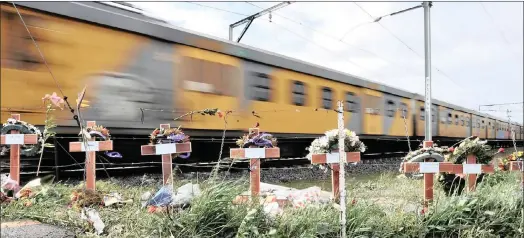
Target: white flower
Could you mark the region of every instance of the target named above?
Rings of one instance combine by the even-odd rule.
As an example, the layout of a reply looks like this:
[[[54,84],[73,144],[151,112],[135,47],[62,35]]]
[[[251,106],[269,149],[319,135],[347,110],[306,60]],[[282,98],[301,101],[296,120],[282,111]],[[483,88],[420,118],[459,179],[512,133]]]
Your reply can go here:
[[[364,145],[362,143],[360,147],[360,152],[363,153],[364,153],[366,149]]]
[[[334,138],[338,136],[338,129],[332,129],[334,130],[327,131],[325,134],[329,139]]]
[[[327,137],[322,137],[318,140],[320,147],[322,147],[327,148],[329,144],[329,141]]]

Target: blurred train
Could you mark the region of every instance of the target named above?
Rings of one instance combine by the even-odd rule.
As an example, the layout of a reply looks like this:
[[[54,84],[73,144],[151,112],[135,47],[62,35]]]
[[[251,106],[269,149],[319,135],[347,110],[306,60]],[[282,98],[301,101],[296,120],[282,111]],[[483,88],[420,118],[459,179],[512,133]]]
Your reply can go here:
[[[132,9],[99,2],[17,2],[17,6],[24,20],[42,51],[47,62],[69,102],[74,106],[77,94],[87,85],[87,90],[82,115],[85,120],[94,120],[110,129],[113,134],[147,135],[161,123],[171,122],[174,127],[180,125],[193,137],[221,136],[224,125],[224,118],[197,115],[173,122],[174,118],[188,111],[209,108],[218,108],[223,111],[232,110],[227,122],[228,136],[236,136],[259,121],[262,130],[281,136],[299,137],[314,136],[337,127],[336,102],[341,99],[344,104],[346,125],[364,138],[406,138],[406,133],[412,137],[422,137],[424,133],[424,120],[432,120],[434,138],[457,139],[474,135],[492,140],[509,140],[511,130],[515,131],[517,140],[523,140],[523,127],[492,116],[433,99],[431,118],[425,118],[423,96],[373,82],[351,75],[258,49],[181,29]],[[12,4],[1,3],[1,121],[5,121],[11,113],[22,113],[22,120],[37,125],[43,125],[45,114],[41,99],[45,94],[59,91]],[[68,108],[57,112],[58,134],[75,134],[79,131]]]

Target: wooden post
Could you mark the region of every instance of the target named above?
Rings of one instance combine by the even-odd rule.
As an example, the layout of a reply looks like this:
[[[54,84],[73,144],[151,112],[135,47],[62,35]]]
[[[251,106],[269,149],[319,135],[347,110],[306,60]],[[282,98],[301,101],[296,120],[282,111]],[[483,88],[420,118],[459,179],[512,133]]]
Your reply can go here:
[[[260,158],[280,158],[280,150],[277,146],[272,148],[240,148],[230,149],[230,158],[237,159],[246,158],[250,160],[250,184],[251,198],[258,197],[260,193]],[[259,128],[249,128],[249,134],[259,134]]]
[[[342,166],[340,164],[339,157],[339,153],[330,153],[328,154],[313,154],[311,162],[313,164],[327,164],[330,166],[332,175],[332,194],[335,201],[339,201],[339,172]],[[360,162],[361,160],[360,152],[346,152],[346,163],[351,163]]]
[[[472,185],[468,184],[468,191],[474,191],[475,187],[476,179],[476,174],[487,173],[494,173],[494,168],[492,165],[474,164],[453,164],[449,162],[411,162],[409,163],[403,163],[403,169],[404,173],[410,173],[414,172],[423,173],[425,178],[424,185],[424,193],[425,197],[424,210],[426,213],[429,206],[429,204],[433,199],[433,178],[434,174],[442,172],[454,174],[460,174],[475,175],[474,179],[472,179],[473,183]],[[426,175],[430,175],[431,179],[426,180]],[[472,155],[468,155],[469,158]]]
[[[522,185],[523,189],[524,187],[524,161],[514,161],[510,162],[510,171],[521,171]]]
[[[141,146],[141,155],[145,156],[146,155],[161,155],[162,159],[163,186],[170,184],[173,186],[172,161],[172,154],[177,153],[187,153],[192,152],[191,142],[185,143],[169,143],[165,144],[145,145]],[[170,124],[161,124],[159,128],[166,129],[170,129]],[[173,187],[170,188],[173,189]]]
[[[96,151],[109,151],[113,150],[113,144],[112,140],[102,141],[95,141],[95,138],[92,138],[87,141],[83,142],[70,142],[69,147],[69,152],[85,152],[86,154],[85,164],[86,180],[86,188],[89,190],[96,190]],[[96,127],[96,122],[94,121],[87,121],[87,127]]]
[[[20,132],[16,130],[11,130],[9,134],[1,135],[1,144],[10,145],[10,178],[20,184],[20,146],[27,144],[38,144],[38,135],[34,134],[20,134]],[[12,114],[10,117],[20,122],[20,114]]]

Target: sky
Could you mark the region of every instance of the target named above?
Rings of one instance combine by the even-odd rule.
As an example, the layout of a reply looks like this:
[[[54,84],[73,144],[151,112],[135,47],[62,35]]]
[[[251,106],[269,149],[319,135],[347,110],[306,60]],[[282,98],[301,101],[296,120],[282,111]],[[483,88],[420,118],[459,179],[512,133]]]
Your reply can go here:
[[[424,13],[422,8],[381,19],[378,23],[370,23],[377,17],[420,4],[420,2],[295,2],[272,13],[271,18],[267,15],[256,19],[242,39],[242,44],[295,58],[415,93],[424,94]],[[523,2],[434,2],[431,11],[431,31],[432,93],[433,98],[478,111],[479,105],[523,102]],[[257,12],[278,4],[278,2],[131,2],[150,14],[171,24],[203,34],[228,40],[229,25]],[[511,120],[523,123],[523,103],[504,106],[482,107],[482,111],[507,120],[507,109],[511,110]],[[242,30],[242,26],[235,28],[234,35],[235,40]]]

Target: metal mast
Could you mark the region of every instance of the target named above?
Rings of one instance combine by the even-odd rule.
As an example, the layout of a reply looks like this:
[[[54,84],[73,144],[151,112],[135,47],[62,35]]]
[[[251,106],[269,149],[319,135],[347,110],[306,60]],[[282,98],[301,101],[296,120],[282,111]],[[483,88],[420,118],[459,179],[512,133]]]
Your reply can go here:
[[[431,132],[432,127],[431,122],[432,124],[431,115],[431,82],[431,39],[430,16],[430,8],[432,5],[432,3],[427,1],[422,4],[424,11],[424,29],[425,51],[425,115],[425,141],[429,142],[432,141],[432,130]]]
[[[233,29],[238,26],[247,23],[240,35],[236,41],[239,42],[253,21],[257,18],[272,12],[284,7],[292,3],[293,2],[287,1],[286,1],[269,8],[247,17],[239,21],[234,23],[229,26],[229,40],[232,41],[233,39]]]

